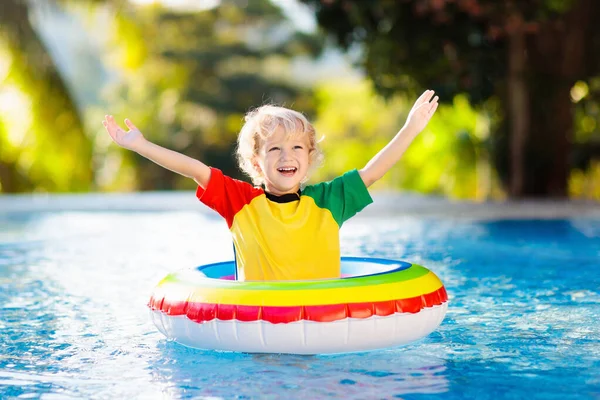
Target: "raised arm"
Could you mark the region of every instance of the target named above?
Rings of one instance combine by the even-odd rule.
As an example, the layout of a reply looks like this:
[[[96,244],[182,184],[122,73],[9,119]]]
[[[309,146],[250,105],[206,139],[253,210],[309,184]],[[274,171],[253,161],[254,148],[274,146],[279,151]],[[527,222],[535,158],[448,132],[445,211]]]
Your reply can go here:
[[[205,189],[210,178],[210,168],[201,162],[177,152],[159,146],[145,139],[143,135],[137,127],[130,121],[126,118],[125,123],[129,130],[125,132],[115,121],[113,116],[107,115],[102,123],[114,142],[122,147],[136,152],[146,158],[167,169],[192,179],[199,185]]]
[[[398,161],[414,139],[425,127],[435,112],[438,106],[438,96],[434,97],[434,91],[428,89],[417,99],[409,114],[406,122],[404,126],[388,144],[368,162],[366,166],[359,171],[360,176],[367,187],[371,186],[375,182],[381,178]]]

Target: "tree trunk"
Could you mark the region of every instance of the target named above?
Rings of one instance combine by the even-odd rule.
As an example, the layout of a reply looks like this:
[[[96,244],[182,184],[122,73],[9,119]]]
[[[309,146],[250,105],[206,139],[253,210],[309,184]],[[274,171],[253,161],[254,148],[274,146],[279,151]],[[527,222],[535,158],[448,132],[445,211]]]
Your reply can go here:
[[[30,191],[34,189],[34,187],[28,178],[19,173],[15,164],[5,162],[0,159],[0,193],[16,193]]]
[[[530,126],[530,139],[526,151],[526,168],[524,197],[566,197],[569,172],[569,158],[574,121],[574,106],[570,100],[570,85],[561,84],[551,80],[546,80],[545,86],[537,85],[532,90],[531,102],[532,118]]]
[[[14,172],[9,164],[5,163],[0,160],[0,193],[11,193],[16,192],[16,182],[14,182]]]
[[[508,86],[509,92],[507,108],[510,122],[510,150],[509,193],[513,198],[534,197],[566,197],[567,193],[570,168],[569,161],[574,130],[574,106],[570,97],[570,91],[575,82],[583,76],[585,61],[586,32],[590,24],[592,0],[579,0],[574,2],[572,9],[558,20],[550,20],[540,23],[536,32],[527,36],[517,34],[519,30],[509,37],[509,73]]]
[[[530,114],[526,78],[526,67],[527,63],[525,33],[523,27],[522,18],[518,15],[512,15],[513,28],[508,37],[508,100],[506,107],[509,123],[510,134],[509,139],[509,157],[510,155],[508,190],[511,197],[518,197],[523,196],[525,184],[524,157],[529,129]]]

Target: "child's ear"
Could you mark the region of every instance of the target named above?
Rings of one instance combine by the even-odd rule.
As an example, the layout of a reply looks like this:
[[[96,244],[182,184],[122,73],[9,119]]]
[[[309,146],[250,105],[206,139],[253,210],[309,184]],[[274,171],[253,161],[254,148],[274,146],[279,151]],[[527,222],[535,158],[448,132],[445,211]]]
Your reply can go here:
[[[252,163],[254,167],[258,172],[262,173],[262,169],[261,169],[259,161],[257,156],[256,156],[252,158]]]

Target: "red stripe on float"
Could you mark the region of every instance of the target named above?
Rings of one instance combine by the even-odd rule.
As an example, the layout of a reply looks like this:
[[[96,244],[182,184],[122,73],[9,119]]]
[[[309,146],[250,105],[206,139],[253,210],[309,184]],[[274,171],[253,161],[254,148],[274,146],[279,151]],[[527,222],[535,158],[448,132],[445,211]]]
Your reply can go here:
[[[164,300],[164,296],[160,296],[156,295],[158,296],[152,296],[149,301],[148,305],[151,309],[155,310],[158,309],[162,310],[162,305]]]
[[[347,309],[347,304],[334,304],[330,305],[304,306],[305,314],[305,319],[307,320],[321,322],[330,322],[338,320],[347,318],[348,314]]]
[[[381,316],[386,316],[391,315],[395,313],[395,301],[391,300],[392,301],[385,301],[373,303],[375,307],[375,314]]]
[[[413,298],[405,299],[400,299],[395,301],[395,311],[399,313],[416,313],[420,311],[426,303],[426,298],[423,296]]]
[[[163,298],[161,309],[163,311],[170,315],[177,315],[186,314],[188,308],[194,303],[189,303],[185,301],[169,301],[165,298]]]
[[[237,317],[237,308],[235,305],[219,304],[217,310],[217,319],[224,320],[229,320],[236,319]]]
[[[148,304],[151,309],[161,311],[169,315],[186,315],[190,320],[201,323],[210,321],[214,319],[225,320],[253,321],[262,320],[274,323],[286,323],[304,320],[319,322],[330,322],[347,318],[365,319],[375,315],[380,316],[387,316],[396,313],[418,313],[424,308],[431,307],[445,303],[448,299],[444,286],[433,292],[412,298],[386,301],[327,305],[278,307],[272,306],[249,306],[222,304],[200,303],[191,303],[179,301],[170,301],[162,295],[156,297],[152,296]]]
[[[368,318],[374,315],[375,310],[374,309],[374,302],[365,302],[361,303],[354,303],[348,304],[348,316],[352,318]]]
[[[274,323],[286,323],[294,321],[298,321],[304,319],[304,309],[302,306],[280,307],[272,307],[262,306],[262,320],[268,321]]]
[[[202,303],[187,303],[189,304],[186,315],[193,321],[209,321],[216,318],[218,304]]]
[[[247,322],[254,321],[262,319],[261,317],[262,311],[262,306],[253,306],[237,305],[236,308],[237,320]]]

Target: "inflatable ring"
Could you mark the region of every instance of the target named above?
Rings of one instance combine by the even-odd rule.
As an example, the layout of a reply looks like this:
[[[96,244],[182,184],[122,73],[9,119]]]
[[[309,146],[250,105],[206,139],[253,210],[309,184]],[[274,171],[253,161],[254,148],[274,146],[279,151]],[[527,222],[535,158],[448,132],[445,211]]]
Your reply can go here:
[[[321,354],[362,351],[405,344],[427,336],[441,324],[447,309],[447,294],[442,283],[436,275],[422,266],[405,262],[382,259],[342,257],[342,278],[325,280],[262,282],[253,281],[241,282],[234,280],[235,265],[233,261],[213,264],[170,274],[161,281],[153,291],[149,303],[152,321],[164,335],[182,344],[196,348],[259,353]]]

